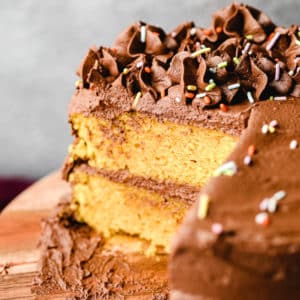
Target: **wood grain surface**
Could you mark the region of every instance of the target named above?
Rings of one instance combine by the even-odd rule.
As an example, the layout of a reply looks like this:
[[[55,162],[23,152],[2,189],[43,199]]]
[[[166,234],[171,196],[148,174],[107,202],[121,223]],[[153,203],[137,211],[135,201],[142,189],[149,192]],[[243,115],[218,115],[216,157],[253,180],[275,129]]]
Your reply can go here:
[[[0,299],[10,300],[11,299],[47,299],[44,297],[40,298],[32,295],[30,290],[32,281],[37,269],[37,264],[39,256],[39,252],[37,246],[40,234],[40,223],[41,219],[50,215],[52,210],[62,196],[70,191],[67,184],[60,179],[60,173],[56,172],[46,177],[33,185],[17,197],[11,203],[0,215]],[[53,295],[47,298],[49,299],[65,299],[66,295]]]

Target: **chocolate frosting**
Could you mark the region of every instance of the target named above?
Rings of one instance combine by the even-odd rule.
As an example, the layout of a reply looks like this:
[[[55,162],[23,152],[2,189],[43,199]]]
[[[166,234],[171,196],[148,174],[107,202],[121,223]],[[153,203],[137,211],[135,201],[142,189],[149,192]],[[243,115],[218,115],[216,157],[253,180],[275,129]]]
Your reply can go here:
[[[227,160],[235,162],[238,171],[231,176],[222,175],[212,178],[202,190],[201,195],[207,194],[210,199],[207,218],[199,219],[197,212],[200,199],[187,217],[178,233],[175,241],[170,265],[171,287],[174,295],[173,299],[215,299],[222,300],[243,299],[248,300],[284,299],[295,300],[300,298],[299,282],[300,270],[300,250],[299,195],[300,191],[299,180],[300,156],[299,148],[290,149],[290,142],[295,139],[299,141],[300,133],[298,122],[300,118],[300,100],[277,102],[260,102],[253,107],[247,128],[242,136],[236,148]],[[263,200],[272,197],[277,191],[284,191],[285,196],[272,211],[268,213],[268,222],[263,224],[256,222],[256,216],[261,213]],[[245,164],[244,159],[248,152],[251,145],[255,146],[256,151],[253,155],[251,164]],[[274,133],[262,134],[262,125],[274,123],[276,129]],[[213,224],[221,224],[222,230],[217,233],[213,231]]]
[[[220,107],[218,104],[233,105],[247,100],[247,96],[250,92],[254,102],[276,96],[299,96],[300,90],[299,74],[300,70],[300,63],[299,28],[294,25],[287,29],[277,26],[263,13],[256,9],[244,4],[233,3],[226,8],[217,12],[213,15],[212,26],[208,28],[196,27],[193,22],[187,22],[180,25],[170,33],[165,33],[162,29],[141,22],[133,24],[118,36],[112,48],[103,47],[90,49],[78,72],[83,84],[78,89],[90,89],[98,96],[99,110],[102,99],[101,94],[110,95],[113,99],[109,100],[111,105],[115,105],[116,99],[122,101],[117,94],[129,96],[131,105],[136,94],[141,92],[139,103],[134,109],[144,110],[154,114],[156,105],[161,102],[166,102],[170,110],[185,111],[181,106],[189,106],[198,117],[204,109]],[[195,96],[204,93],[211,99]],[[215,87],[209,87],[209,80],[213,80]],[[239,84],[235,88],[229,87],[233,84]],[[203,54],[196,53],[204,49]]]
[[[166,267],[167,261],[166,256],[154,257],[146,257],[137,253],[129,253],[107,248],[102,237],[85,224],[78,223],[74,218],[69,201],[63,200],[58,207],[54,215],[43,222],[40,244],[41,253],[40,268],[32,289],[33,293],[39,297],[44,297],[57,295],[58,298],[66,297],[68,299],[136,299],[166,300],[168,295]]]

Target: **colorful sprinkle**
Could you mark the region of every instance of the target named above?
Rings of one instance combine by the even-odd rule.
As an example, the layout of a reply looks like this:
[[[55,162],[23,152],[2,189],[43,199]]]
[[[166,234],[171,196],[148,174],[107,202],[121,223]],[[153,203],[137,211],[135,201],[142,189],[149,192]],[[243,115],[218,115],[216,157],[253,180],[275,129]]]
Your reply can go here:
[[[125,75],[127,75],[129,73],[129,69],[128,68],[124,68],[122,73]]]
[[[294,71],[292,70],[291,69],[288,73],[289,76],[293,76],[294,75]]]
[[[204,99],[204,103],[208,105],[211,104],[211,98],[209,96],[205,96]]]
[[[217,68],[223,68],[227,67],[228,63],[227,61],[223,61],[223,62],[218,63]]]
[[[295,42],[297,46],[300,46],[300,40],[296,40],[296,42]]]
[[[267,209],[269,213],[275,213],[277,209],[278,203],[278,201],[276,199],[272,197],[272,198],[268,200],[268,202]]]
[[[300,31],[299,32],[298,30],[297,35],[300,39]]]
[[[216,87],[216,83],[214,82],[209,83],[205,88],[205,91],[211,91]]]
[[[269,208],[268,207],[269,198],[266,198],[264,199],[260,202],[259,207],[261,211],[265,211]]]
[[[274,127],[274,128],[278,126],[279,124],[277,120],[272,120],[269,124],[269,126]]]
[[[190,91],[197,91],[197,86],[195,85],[187,85],[187,90]]]
[[[219,235],[223,233],[224,229],[223,230],[223,225],[219,223],[213,223],[211,227],[211,230],[214,234]]]
[[[194,93],[190,92],[186,92],[185,95],[186,98],[193,99],[195,97]]]
[[[269,125],[268,127],[268,131],[271,133],[275,133],[276,129],[275,127]]]
[[[281,190],[277,192],[271,197],[273,198],[278,201],[279,201],[286,197],[286,192],[282,190]]]
[[[260,212],[262,213],[258,213],[255,217],[255,220],[256,224],[265,226],[269,225],[270,221],[269,216],[266,212]]]
[[[82,85],[82,79],[78,79],[77,81],[76,79],[75,86],[76,88],[80,88]]]
[[[269,51],[272,49],[279,38],[281,34],[278,32],[276,32],[273,36],[268,45],[266,46],[266,50]]]
[[[132,105],[133,108],[136,108],[137,105],[139,100],[140,100],[140,99],[142,95],[142,94],[140,91],[137,93]]]
[[[253,35],[249,34],[250,35],[246,35],[245,38],[248,40],[253,40]]]
[[[251,165],[252,164],[252,160],[251,156],[247,155],[248,156],[245,156],[243,161],[244,163],[244,165]]]
[[[278,96],[273,98],[275,99],[273,100],[279,101],[283,101],[287,100],[287,97],[285,96]]]
[[[205,219],[207,217],[208,211],[210,200],[208,195],[206,194],[202,194],[199,199],[198,210],[198,211],[197,215],[199,219]]]
[[[217,72],[217,69],[213,67],[211,67],[210,66],[209,71],[214,74]]]
[[[206,96],[208,94],[204,93],[200,93],[196,95],[196,98],[202,98]]]
[[[146,26],[141,26],[140,39],[141,43],[145,43],[146,41]]]
[[[228,111],[228,107],[224,104],[222,103],[220,104],[220,108],[223,112],[227,112]]]
[[[249,146],[247,152],[249,156],[253,156],[256,152],[256,149],[254,145],[253,144]]]
[[[217,26],[215,30],[216,32],[217,33],[219,34],[222,33],[223,29],[221,26],[218,26],[218,28]]]
[[[180,97],[176,97],[175,100],[178,104],[179,103],[181,102],[181,98]]]
[[[277,63],[275,65],[275,81],[278,81],[280,78],[280,65],[281,64]]]
[[[197,30],[194,26],[192,29],[191,27],[190,34],[191,36],[195,35]]]
[[[192,53],[191,56],[193,58],[195,58],[205,53],[207,53],[211,51],[211,48],[206,47],[202,49],[200,49]]]
[[[143,61],[139,61],[136,65],[137,68],[142,68],[144,64]]]
[[[248,53],[249,49],[250,51],[251,43],[250,42],[246,43],[246,44],[243,50],[242,51],[243,55],[245,53]]]
[[[229,161],[221,166],[215,171],[213,175],[216,176],[224,175],[228,176],[232,176],[238,171],[236,163],[233,161]]]
[[[233,61],[237,66],[239,64],[239,60],[238,57],[233,57]]]
[[[249,90],[247,93],[248,102],[249,100],[250,104],[253,104],[255,101],[251,92]]]
[[[267,134],[269,130],[269,125],[265,124],[262,126],[261,132],[264,134]]]
[[[291,141],[289,147],[291,150],[295,150],[298,146],[298,144],[297,139],[296,141],[295,139]]]
[[[273,101],[274,100],[274,96],[270,96],[269,99],[269,101]]]
[[[228,86],[228,89],[231,90],[240,88],[240,83],[234,83],[236,84],[232,84]]]
[[[151,68],[148,66],[147,65],[144,69],[145,72],[147,73],[151,73]]]

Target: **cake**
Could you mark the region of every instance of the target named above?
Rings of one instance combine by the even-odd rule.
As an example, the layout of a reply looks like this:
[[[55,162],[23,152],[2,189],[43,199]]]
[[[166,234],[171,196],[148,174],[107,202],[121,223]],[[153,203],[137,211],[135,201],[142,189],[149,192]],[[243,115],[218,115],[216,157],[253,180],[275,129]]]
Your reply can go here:
[[[247,5],[234,3],[215,13],[210,28],[196,27],[193,22],[183,23],[168,34],[159,28],[142,22],[133,24],[119,35],[112,47],[91,47],[78,69],[79,79],[69,107],[69,118],[74,138],[63,168],[63,177],[71,184],[70,202],[60,215],[45,225],[44,249],[39,286],[59,284],[58,288],[76,290],[82,298],[96,296],[109,299],[120,297],[142,297],[141,287],[153,296],[143,294],[144,299],[165,299],[168,292],[164,270],[171,251],[169,267],[171,294],[172,299],[240,299],[241,295],[246,299],[254,299],[260,293],[266,299],[282,296],[285,286],[291,287],[291,299],[295,288],[293,281],[298,273],[291,266],[297,259],[297,247],[286,247],[284,234],[292,235],[298,223],[293,223],[292,231],[288,231],[277,218],[264,211],[256,214],[252,211],[240,216],[243,211],[242,201],[247,201],[245,209],[254,207],[261,196],[272,198],[272,194],[296,200],[298,176],[293,180],[287,174],[297,174],[297,163],[281,171],[288,157],[299,158],[297,150],[297,120],[299,116],[300,78],[300,29],[294,25],[287,29],[276,25],[262,12]],[[120,274],[113,265],[107,273],[123,279],[113,284],[106,278],[105,285],[97,268],[88,268],[87,277],[93,277],[92,285],[84,280],[85,266],[101,266],[108,254],[125,264],[126,272]],[[92,247],[88,257],[81,257],[84,261],[69,257],[79,246],[77,239],[87,241],[97,239],[97,243],[83,247]],[[57,256],[54,269],[51,263],[52,249],[69,253],[67,263],[63,255]],[[263,273],[275,284],[261,280],[259,271],[254,274],[254,266],[262,265]],[[285,266],[286,261],[291,273],[292,282],[288,283],[282,270],[277,266]],[[61,230],[70,236],[68,246],[59,239]],[[263,240],[268,237],[276,239],[274,249]],[[171,250],[171,242],[187,212],[192,207],[175,237]],[[276,202],[275,210],[284,210],[286,205]],[[80,273],[81,277],[69,277],[75,270]],[[271,221],[270,227],[258,226],[253,220],[264,225]],[[238,228],[241,220],[250,227]],[[255,288],[245,296],[241,290]],[[281,234],[271,230],[273,221],[275,227]],[[230,262],[222,261],[220,257],[231,258]],[[245,276],[239,268],[251,272]],[[284,150],[276,145],[285,142]],[[154,279],[148,290],[146,283]],[[142,276],[143,265],[148,272]],[[47,275],[56,273],[54,280]],[[159,276],[153,276],[159,268]]]

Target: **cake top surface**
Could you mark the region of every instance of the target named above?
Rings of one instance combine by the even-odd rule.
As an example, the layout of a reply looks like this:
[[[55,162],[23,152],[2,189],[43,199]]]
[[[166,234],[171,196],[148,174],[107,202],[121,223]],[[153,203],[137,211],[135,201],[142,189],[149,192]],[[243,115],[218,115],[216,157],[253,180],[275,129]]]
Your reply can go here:
[[[234,3],[213,14],[212,25],[208,28],[197,27],[193,22],[183,23],[170,33],[166,33],[160,28],[140,22],[132,25],[121,33],[116,39],[113,47],[91,48],[78,70],[78,75],[82,78],[77,82],[78,94],[86,90],[93,91],[99,98],[94,104],[88,103],[91,111],[101,102],[106,102],[102,98],[111,98],[105,105],[110,106],[122,106],[123,110],[131,109],[154,112],[155,107],[163,106],[167,109],[181,111],[186,115],[191,113],[199,116],[199,111],[220,108],[223,112],[227,111],[229,105],[233,106],[244,101],[248,105],[264,99],[286,100],[287,98],[300,96],[300,27],[293,25],[288,28],[277,26],[263,12],[247,5]]]

